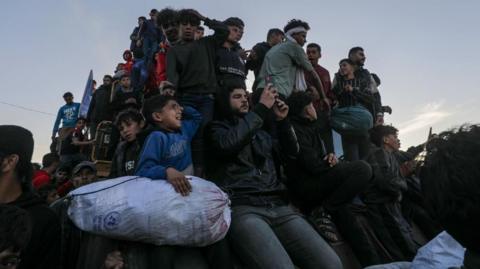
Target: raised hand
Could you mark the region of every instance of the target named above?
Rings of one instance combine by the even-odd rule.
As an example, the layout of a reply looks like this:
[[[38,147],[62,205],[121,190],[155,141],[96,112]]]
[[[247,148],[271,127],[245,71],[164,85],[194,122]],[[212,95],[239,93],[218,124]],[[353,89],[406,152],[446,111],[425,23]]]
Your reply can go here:
[[[289,108],[287,104],[283,101],[279,99],[277,99],[273,107],[273,110],[276,117],[276,120],[279,121],[284,119],[287,117],[289,110]]]
[[[266,107],[270,109],[274,104],[278,95],[277,91],[276,90],[272,85],[273,84],[267,84],[262,93],[259,102],[266,106]]]

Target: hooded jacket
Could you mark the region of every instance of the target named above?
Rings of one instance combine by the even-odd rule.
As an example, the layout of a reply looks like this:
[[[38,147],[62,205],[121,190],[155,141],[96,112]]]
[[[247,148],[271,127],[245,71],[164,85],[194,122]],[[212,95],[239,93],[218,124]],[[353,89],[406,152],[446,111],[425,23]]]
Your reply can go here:
[[[32,234],[28,246],[21,254],[21,262],[18,269],[55,269],[59,268],[60,262],[60,255],[61,233],[60,223],[58,218],[52,210],[48,208],[44,201],[43,201],[36,195],[30,192],[24,192],[19,198],[8,204],[19,207],[27,211],[31,217],[32,225]]]
[[[221,80],[227,80],[230,78],[237,78],[246,79],[246,74],[247,76],[244,60],[240,56],[239,52],[241,48],[238,44],[231,48],[227,48],[222,46],[217,49],[216,59],[217,75],[217,79],[220,83],[221,86]]]
[[[289,185],[295,185],[299,183],[317,180],[319,175],[327,171],[330,167],[324,159],[327,154],[327,151],[319,131],[318,124],[307,119],[296,116],[291,117],[291,122],[298,140],[300,151],[296,159],[289,160],[288,165],[287,172],[289,180]],[[293,182],[294,179],[297,183]]]
[[[111,95],[112,85],[101,85],[93,94],[92,98],[88,112],[87,119],[88,122],[99,123],[102,121],[112,121],[113,117],[113,110],[111,102],[110,104],[110,99]]]
[[[282,152],[288,155],[298,155],[298,146],[294,132],[288,120],[283,120],[278,123],[278,132],[279,142],[277,146],[270,134],[262,129],[263,124],[269,113],[269,109],[259,102],[253,110],[242,116],[228,115],[226,111],[224,120],[213,121],[207,126],[206,134],[210,150],[209,154],[211,163],[208,167],[207,176],[229,194],[233,206],[242,204],[253,205],[259,205],[252,201],[256,197],[269,197],[262,200],[266,202],[270,199],[277,199],[283,195],[285,189],[278,176],[274,161],[274,148],[282,145]]]
[[[184,118],[182,121],[181,129],[177,132],[169,132],[157,130],[150,133],[145,141],[140,155],[139,155],[136,175],[153,179],[166,179],[166,169],[172,167],[179,171],[183,171],[192,166],[191,148],[190,144],[202,120],[201,114],[191,107],[186,106],[184,112]]]
[[[114,159],[112,160],[112,164],[110,172],[109,178],[115,178],[117,177],[134,175],[135,170],[137,166],[138,161],[138,157],[141,149],[141,146],[138,140],[131,142],[123,141],[118,145],[114,155]]]

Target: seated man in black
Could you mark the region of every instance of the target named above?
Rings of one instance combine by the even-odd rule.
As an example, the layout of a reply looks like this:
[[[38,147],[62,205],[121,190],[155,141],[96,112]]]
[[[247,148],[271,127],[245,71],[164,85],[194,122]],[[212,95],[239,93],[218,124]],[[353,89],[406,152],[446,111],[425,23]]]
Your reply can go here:
[[[221,93],[221,104],[225,105],[221,115],[224,119],[211,121],[205,133],[211,150],[209,158],[212,163],[207,170],[208,179],[211,179],[228,193],[232,202],[232,221],[229,233],[229,238],[237,255],[248,268],[286,268],[293,269],[295,264],[301,268],[342,268],[342,264],[335,253],[301,215],[288,206],[288,201],[283,195],[285,190],[276,171],[273,155],[274,145],[272,138],[266,131],[262,130],[263,122],[271,109],[276,117],[279,142],[283,147],[280,151],[288,155],[298,155],[298,147],[293,130],[286,119],[288,107],[284,102],[279,100],[275,89],[269,85],[264,90],[257,105],[250,112],[244,80],[227,82]]]
[[[373,226],[382,227],[386,228],[385,230],[377,229],[380,239],[385,242],[390,241],[389,246],[389,250],[395,258],[395,260],[410,260],[414,257],[419,246],[413,239],[412,229],[411,225],[405,218],[402,211],[401,201],[408,188],[406,180],[402,175],[399,163],[395,156],[400,147],[400,142],[398,138],[398,130],[392,126],[379,125],[370,130],[370,139],[375,146],[368,157],[368,162],[372,165],[374,174],[374,180],[371,185],[365,193],[365,201],[368,206],[371,221]]]
[[[316,124],[317,114],[312,102],[312,97],[305,92],[295,92],[287,100],[290,110],[289,117],[295,131],[300,147],[300,153],[297,158],[289,163],[287,171],[289,180],[288,186],[294,196],[298,199],[303,202],[306,207],[313,207],[321,205],[329,212],[333,212],[341,205],[351,202],[353,198],[365,189],[371,178],[372,174],[370,165],[364,161],[355,161],[347,163],[338,163],[334,153],[327,151],[319,131],[318,125]]]

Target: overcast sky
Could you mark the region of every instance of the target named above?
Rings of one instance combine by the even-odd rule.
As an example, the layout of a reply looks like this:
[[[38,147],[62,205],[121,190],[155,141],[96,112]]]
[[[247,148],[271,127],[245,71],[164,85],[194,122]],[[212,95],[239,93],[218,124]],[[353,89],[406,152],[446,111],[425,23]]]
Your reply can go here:
[[[338,61],[345,57],[350,47],[363,46],[367,55],[366,68],[379,75],[382,81],[380,89],[383,103],[393,108],[393,114],[386,117],[386,121],[399,128],[403,148],[424,142],[430,125],[437,132],[467,122],[474,123],[479,122],[479,82],[480,16],[480,1],[442,1],[438,0],[390,1],[385,0],[371,1],[282,1],[265,0],[261,1],[185,1],[73,0],[58,1],[48,0],[37,1],[3,0],[0,31],[0,77],[2,82],[0,88],[0,124],[16,124],[31,129],[35,138],[35,149],[34,160],[39,161],[48,150],[52,128],[58,108],[63,104],[62,94],[66,91],[72,91],[79,102],[81,98],[89,71],[93,69],[95,79],[100,82],[103,74],[112,74],[117,62],[121,62],[122,52],[129,47],[129,36],[135,25],[138,16],[146,16],[151,8],[160,9],[167,6],[178,8],[188,7],[197,9],[206,16],[222,20],[231,16],[241,17],[246,25],[244,37],[241,42],[243,47],[250,48],[256,43],[264,40],[267,30],[274,27],[282,28],[290,18],[298,18],[309,22],[311,29],[306,40],[322,45],[323,57],[320,62],[333,75],[338,69]],[[28,111],[6,105],[5,103],[18,105],[50,114]]]

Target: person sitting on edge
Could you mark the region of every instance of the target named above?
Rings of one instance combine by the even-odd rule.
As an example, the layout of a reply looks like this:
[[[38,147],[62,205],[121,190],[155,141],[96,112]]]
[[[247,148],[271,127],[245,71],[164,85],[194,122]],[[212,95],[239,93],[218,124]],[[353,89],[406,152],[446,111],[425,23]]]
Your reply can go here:
[[[190,144],[201,123],[202,119],[201,115],[193,108],[188,106],[184,108],[171,96],[167,95],[156,95],[146,101],[143,111],[147,123],[153,126],[154,130],[148,136],[145,141],[140,155],[136,172],[137,176],[147,177],[155,180],[165,180],[171,184],[176,192],[184,196],[188,196],[192,188],[186,175],[192,175],[193,171]],[[194,250],[205,252],[208,262],[212,268],[224,269],[233,268],[226,240],[222,240],[204,248],[194,248]],[[178,248],[177,251],[183,251],[185,248]]]
[[[381,223],[386,227],[386,233],[378,237],[384,241],[392,239],[395,244],[388,244],[393,247],[388,250],[392,253],[399,253],[399,249],[402,255],[394,254],[397,260],[409,261],[412,260],[419,246],[413,238],[412,226],[405,217],[401,202],[408,188],[406,179],[402,176],[400,166],[395,154],[400,149],[400,141],[398,138],[398,131],[394,126],[381,125],[373,127],[370,131],[370,139],[375,146],[366,160],[371,164],[373,169],[374,179],[368,189],[365,191],[364,200],[367,205],[370,216],[370,220],[374,226],[380,227]],[[373,220],[380,220],[376,225]],[[382,231],[378,227],[377,232]]]
[[[297,158],[293,159],[287,167],[288,181],[287,185],[292,193],[308,210],[321,205],[327,213],[335,215],[339,207],[351,202],[353,198],[366,189],[372,176],[371,166],[366,161],[339,162],[333,152],[328,152],[322,139],[321,135],[315,122],[317,118],[316,110],[313,105],[312,97],[306,92],[291,93],[293,94],[286,100],[290,108],[289,117],[296,134],[300,148],[300,152]]]
[[[239,79],[226,83],[219,98],[224,107],[220,114],[224,119],[212,121],[208,126],[206,132],[208,139],[210,163],[207,170],[207,177],[228,193],[232,203],[232,220],[229,233],[229,239],[237,255],[247,268],[278,269],[286,268],[294,269],[294,264],[303,269],[324,268],[342,268],[342,264],[337,255],[305,219],[290,207],[284,195],[285,189],[279,178],[274,161],[274,148],[272,136],[261,128],[269,110],[273,110],[277,120],[280,151],[287,155],[297,155],[299,151],[294,132],[287,119],[288,106],[279,99],[275,89],[269,83],[262,93],[259,102],[250,113],[245,82]]]
[[[57,141],[56,149],[58,153],[61,148],[63,139],[67,136],[70,131],[74,128],[79,114],[80,107],[80,103],[73,103],[73,94],[70,92],[66,92],[63,96],[64,100],[66,104],[59,109],[57,115],[54,125],[52,134],[51,138],[54,142],[58,132],[59,137],[59,141]],[[62,126],[59,130],[60,122]]]

